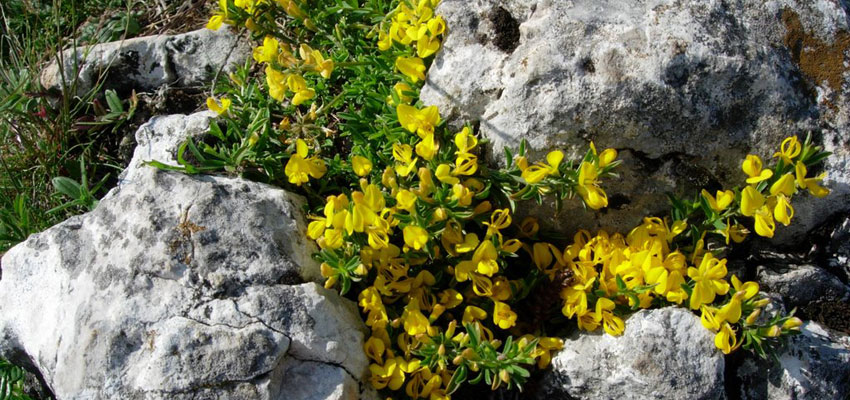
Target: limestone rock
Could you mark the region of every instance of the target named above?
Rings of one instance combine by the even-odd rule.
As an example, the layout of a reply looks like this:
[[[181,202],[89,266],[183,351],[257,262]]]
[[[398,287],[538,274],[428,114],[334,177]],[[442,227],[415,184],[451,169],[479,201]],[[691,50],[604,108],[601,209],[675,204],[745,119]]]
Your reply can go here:
[[[850,113],[846,55],[850,47],[847,6],[833,0],[748,0],[733,2],[685,2],[669,0],[602,0],[544,1],[444,0],[437,11],[445,17],[450,31],[430,70],[421,97],[426,104],[437,105],[451,124],[480,123],[480,133],[490,141],[491,162],[502,162],[503,146],[517,147],[521,139],[527,139],[535,159],[557,148],[574,158],[586,151],[591,140],[600,148],[616,147],[624,160],[619,181],[603,183],[612,200],[609,209],[595,215],[574,202],[551,224],[569,233],[578,228],[606,228],[627,232],[646,215],[667,212],[667,191],[692,196],[700,188],[729,188],[743,184],[741,161],[748,152],[770,158],[784,137],[796,134],[802,139],[809,130],[833,155],[826,167],[833,194],[826,199],[797,199],[794,225],[777,229],[777,240],[790,241],[837,212],[850,208]],[[546,222],[553,220],[551,206],[529,210]]]
[[[627,319],[625,333],[619,337],[596,333],[579,333],[566,340],[564,348],[553,358],[551,370],[547,372],[538,394],[539,399],[564,398],[611,399],[620,398],[658,398],[717,399],[723,397],[724,360],[722,353],[713,346],[713,334],[700,325],[699,318],[686,309],[671,307],[660,309],[639,311]]]
[[[833,275],[823,269],[813,265],[801,264],[803,265],[789,265],[778,267],[774,265],[759,266],[757,270],[757,280],[765,290],[778,294],[782,297],[787,308],[801,307],[814,301],[845,302],[850,301],[850,288]]]
[[[828,330],[814,322],[807,322],[801,328],[802,333],[791,338],[787,346],[779,357],[779,365],[750,357],[734,373],[739,382],[734,388],[740,393],[730,393],[730,397],[746,400],[765,399],[773,400],[808,399],[845,399],[850,390],[850,338]]]
[[[309,257],[316,247],[304,236],[306,220],[302,212],[303,199],[286,191],[238,179],[164,172],[139,164],[150,159],[172,160],[178,136],[197,135],[206,130],[210,113],[156,118],[138,132],[139,148],[120,185],[103,198],[96,210],[70,219],[28,239],[5,254],[0,289],[0,356],[37,368],[58,399],[142,398],[149,399],[356,399],[361,397],[361,383],[369,366],[361,347],[366,333],[355,305],[312,281],[319,279],[318,265]]]
[[[103,89],[114,89],[124,92],[153,90],[165,85],[176,86],[191,86],[209,83],[220,71],[225,74],[234,70],[250,56],[250,42],[232,33],[226,26],[216,31],[202,29],[178,35],[156,35],[100,44],[83,48],[73,48],[63,51],[61,58],[61,70],[59,60],[53,60],[41,74],[41,83],[45,88],[61,90],[67,84],[69,91],[73,86],[77,95],[84,94],[100,81],[104,82]]]

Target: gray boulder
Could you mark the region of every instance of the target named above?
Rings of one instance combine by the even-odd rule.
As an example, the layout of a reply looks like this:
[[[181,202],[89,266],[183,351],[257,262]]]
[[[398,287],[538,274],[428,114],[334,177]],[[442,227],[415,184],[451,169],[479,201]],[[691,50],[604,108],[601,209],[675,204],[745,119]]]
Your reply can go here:
[[[451,29],[430,70],[421,97],[426,104],[437,105],[452,125],[479,122],[481,134],[490,141],[491,162],[503,163],[503,146],[517,147],[521,139],[528,140],[533,158],[542,158],[549,150],[560,149],[573,159],[585,152],[591,139],[599,148],[617,147],[624,162],[619,180],[603,183],[612,200],[609,209],[598,214],[584,211],[575,202],[550,224],[569,232],[579,228],[606,228],[627,232],[647,214],[660,214],[668,209],[665,192],[693,195],[702,187],[741,186],[745,177],[739,166],[748,152],[770,158],[784,137],[813,131],[818,141],[834,154],[826,166],[833,194],[826,199],[803,199],[794,202],[797,212],[792,226],[778,229],[778,240],[791,240],[837,212],[850,208],[850,113],[845,57],[850,45],[847,5],[833,0],[797,0],[717,2],[686,2],[667,0],[604,0],[544,1],[444,0],[438,9]],[[550,206],[528,210],[545,221],[553,220]]]
[[[801,307],[815,301],[842,302],[850,302],[850,288],[839,279],[825,270],[813,265],[803,264],[801,265],[762,265],[757,268],[757,281],[761,284],[763,289],[777,294],[781,296],[787,308]]]
[[[786,347],[779,356],[779,364],[748,357],[734,373],[740,384],[735,387],[738,393],[730,393],[730,397],[745,400],[767,399],[771,400],[802,399],[844,400],[850,392],[850,337],[827,330],[815,322],[807,322],[801,328],[801,334],[791,338]]]
[[[225,26],[216,31],[202,29],[178,35],[156,35],[100,44],[86,47],[66,49],[43,70],[40,79],[43,86],[48,89],[60,90],[68,86],[67,90],[75,89],[74,94],[82,95],[92,89],[99,82],[103,82],[103,88],[129,92],[131,88],[140,91],[150,91],[166,85],[181,87],[202,85],[208,83],[220,72],[226,74],[245,62],[251,53],[251,42],[236,35]]]
[[[361,397],[361,384],[369,366],[361,347],[366,333],[354,304],[315,283],[320,277],[316,263],[310,256],[316,247],[304,236],[306,222],[300,197],[269,186],[226,177],[189,176],[142,166],[140,161],[152,159],[171,161],[180,138],[205,132],[211,114],[156,118],[137,132],[139,147],[120,185],[103,198],[95,211],[70,219],[28,239],[5,254],[0,289],[0,356],[37,369],[58,399],[201,399],[356,399]]]
[[[627,398],[692,399],[716,399],[724,397],[724,363],[723,354],[713,346],[713,333],[701,326],[699,318],[684,308],[670,307],[661,309],[639,311],[627,319],[625,333],[619,337],[596,333],[579,333],[565,340],[564,348],[553,358],[551,370],[546,372],[538,393],[540,399],[566,398],[607,399]]]

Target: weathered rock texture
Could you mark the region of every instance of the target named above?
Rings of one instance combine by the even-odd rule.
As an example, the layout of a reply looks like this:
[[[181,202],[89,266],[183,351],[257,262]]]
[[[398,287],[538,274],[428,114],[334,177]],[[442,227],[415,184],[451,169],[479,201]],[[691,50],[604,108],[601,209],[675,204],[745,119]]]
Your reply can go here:
[[[813,322],[803,324],[801,334],[790,339],[787,347],[779,357],[779,365],[752,358],[745,360],[735,373],[738,384],[734,386],[735,392],[729,393],[729,397],[745,400],[767,399],[771,400],[810,399],[836,400],[845,399],[850,391],[850,337],[838,335]]]
[[[609,335],[580,333],[566,340],[564,348],[553,358],[551,370],[547,372],[538,394],[539,399],[569,398],[604,399],[630,398],[699,399],[717,399],[723,397],[724,360],[721,353],[713,346],[713,334],[700,325],[699,318],[685,309],[672,307],[663,309],[639,311],[627,319],[625,333],[620,337],[613,337]]]
[[[42,85],[49,89],[75,88],[75,93],[79,95],[86,93],[99,82],[103,82],[103,89],[115,89],[122,92],[150,90],[166,85],[175,86],[192,86],[210,82],[220,71],[225,74],[232,71],[250,56],[250,41],[233,34],[226,26],[216,31],[202,29],[178,35],[155,35],[66,50],[61,54],[61,63],[57,59],[46,67],[41,76]]]
[[[815,301],[842,302],[850,302],[850,288],[833,275],[823,269],[813,265],[803,264],[801,265],[769,265],[759,266],[757,272],[757,279],[763,289],[781,296],[786,307],[790,309],[803,306]]]
[[[4,256],[0,296],[0,356],[36,367],[59,399],[197,399],[358,399],[368,364],[362,350],[364,328],[353,303],[311,281],[319,278],[318,267],[309,255],[316,249],[304,236],[303,199],[279,189],[236,179],[163,172],[139,164],[146,159],[170,161],[181,138],[205,132],[210,113],[156,118],[138,131],[139,148],[121,184],[104,198],[94,211],[68,220],[17,245]]]
[[[833,194],[827,199],[800,200],[792,227],[778,229],[782,241],[816,226],[830,215],[850,208],[850,108],[846,78],[850,33],[847,3],[831,0],[745,0],[741,1],[607,0],[542,1],[444,0],[438,10],[450,26],[444,45],[430,70],[421,97],[425,103],[437,105],[453,124],[478,121],[482,135],[489,139],[493,162],[501,161],[503,145],[516,148],[523,138],[528,140],[534,156],[540,157],[550,150],[561,149],[574,157],[585,152],[589,143],[619,149],[623,162],[621,179],[603,184],[611,197],[610,209],[594,216],[574,204],[555,223],[564,229],[604,227],[625,231],[637,224],[642,216],[667,211],[666,191],[692,195],[700,188],[727,188],[742,184],[741,160],[748,152],[770,158],[784,137],[796,134],[802,139],[810,131],[833,155],[826,167]],[[544,208],[531,211],[549,221],[552,210]]]

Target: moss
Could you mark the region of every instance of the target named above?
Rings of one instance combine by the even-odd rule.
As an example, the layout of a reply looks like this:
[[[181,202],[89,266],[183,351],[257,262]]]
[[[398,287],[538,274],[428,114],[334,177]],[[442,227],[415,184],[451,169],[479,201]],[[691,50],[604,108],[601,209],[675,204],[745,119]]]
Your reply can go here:
[[[845,66],[845,54],[850,48],[850,33],[844,31],[836,32],[833,43],[828,43],[815,36],[811,32],[807,32],[803,26],[798,14],[788,8],[782,11],[781,19],[787,29],[783,40],[784,44],[791,51],[792,61],[800,68],[801,72],[817,84],[826,81],[829,87],[836,92],[840,91],[844,82],[844,73],[848,70]]]

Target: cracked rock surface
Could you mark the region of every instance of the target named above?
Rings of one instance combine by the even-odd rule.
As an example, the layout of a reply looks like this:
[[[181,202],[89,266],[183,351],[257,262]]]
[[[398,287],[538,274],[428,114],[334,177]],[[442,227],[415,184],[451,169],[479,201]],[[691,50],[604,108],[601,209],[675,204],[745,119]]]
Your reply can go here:
[[[624,335],[616,337],[601,333],[578,333],[565,340],[564,348],[553,357],[551,369],[546,372],[537,395],[539,399],[573,398],[590,399],[645,398],[670,399],[724,399],[724,356],[713,346],[713,334],[701,325],[699,318],[686,309],[674,307],[660,309],[639,311],[626,320]]]
[[[517,148],[522,138],[528,140],[532,159],[541,159],[548,151],[560,149],[573,159],[585,153],[591,140],[598,148],[617,147],[624,163],[618,170],[622,177],[602,183],[610,198],[608,209],[598,213],[584,211],[578,202],[567,202],[565,210],[554,219],[552,206],[521,208],[571,235],[577,229],[607,228],[626,233],[646,215],[657,215],[668,212],[667,191],[692,196],[700,188],[716,189],[742,185],[744,175],[739,166],[748,152],[770,158],[784,137],[812,132],[816,140],[834,154],[826,165],[826,185],[834,191],[827,199],[796,198],[794,224],[777,230],[777,240],[790,241],[835,214],[850,209],[850,84],[846,83],[850,36],[847,2],[828,0],[746,0],[740,1],[608,0],[537,1],[443,0],[437,11],[445,17],[450,30],[430,70],[420,98],[427,104],[437,105],[450,124],[479,123],[481,134],[489,140],[490,162],[503,163],[503,146]]]
[[[81,95],[89,91],[103,75],[104,89],[114,89],[120,92],[129,92],[131,88],[141,91],[149,91],[166,85],[181,87],[199,85],[212,81],[219,72],[226,74],[233,71],[251,55],[250,41],[240,38],[225,26],[216,31],[205,29],[174,35],[156,35],[106,43],[86,47],[66,49],[61,55],[61,64],[55,59],[42,71],[41,82],[44,87],[50,89],[62,89],[63,85],[72,85],[76,76],[76,94]]]
[[[141,165],[147,159],[173,163],[173,152],[183,137],[205,133],[211,114],[207,112],[185,116],[157,117],[137,131],[139,147],[119,186],[111,191],[93,212],[72,218],[12,248],[3,258],[0,285],[0,356],[37,369],[58,399],[358,399],[368,364],[362,349],[365,331],[354,304],[317,284],[319,268],[309,255],[316,249],[304,234],[306,220],[301,210],[304,199],[282,190],[237,179],[165,172]]]
[[[845,399],[850,390],[850,337],[836,333],[815,322],[807,322],[801,328],[801,334],[790,338],[787,345],[778,356],[778,365],[751,356],[743,361],[734,374],[740,384],[735,387],[741,391],[729,393],[729,397],[747,400],[765,399],[774,400],[797,399]]]

